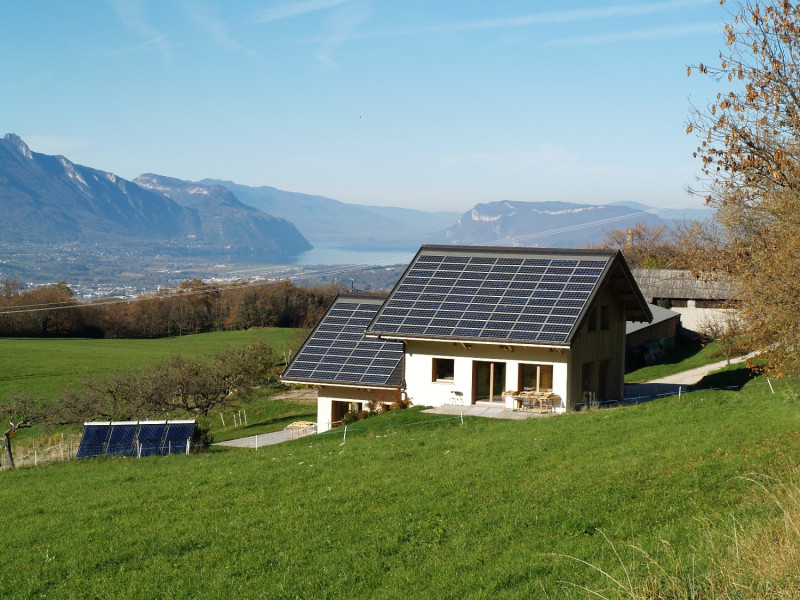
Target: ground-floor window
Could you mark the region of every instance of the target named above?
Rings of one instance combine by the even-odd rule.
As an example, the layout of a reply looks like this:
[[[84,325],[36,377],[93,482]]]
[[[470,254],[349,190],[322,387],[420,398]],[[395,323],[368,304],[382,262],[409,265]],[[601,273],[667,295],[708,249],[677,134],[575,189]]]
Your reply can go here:
[[[529,364],[519,364],[518,387],[519,390],[552,391],[553,387],[553,365]]]
[[[331,427],[338,427],[341,423],[346,412],[349,407],[349,402],[333,401],[331,403]]]
[[[432,358],[432,381],[454,381],[454,359],[438,358]]]
[[[594,382],[595,380],[594,374],[595,366],[595,362],[588,362],[582,364],[581,379],[581,403],[590,403],[596,401],[596,390]]]
[[[506,364],[502,362],[473,361],[473,401],[490,402],[504,402],[503,394],[505,383],[505,370]]]

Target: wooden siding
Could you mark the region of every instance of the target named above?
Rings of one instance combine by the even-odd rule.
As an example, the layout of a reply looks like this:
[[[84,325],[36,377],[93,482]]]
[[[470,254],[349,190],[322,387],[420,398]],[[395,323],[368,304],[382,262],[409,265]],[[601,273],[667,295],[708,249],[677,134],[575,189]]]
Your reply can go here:
[[[607,361],[606,388],[606,399],[622,399],[624,395],[625,322],[625,309],[616,297],[609,286],[598,296],[589,308],[590,312],[596,306],[599,315],[599,307],[605,305],[609,307],[609,327],[606,331],[599,329],[599,317],[597,330],[589,332],[589,324],[587,320],[577,335],[569,352],[567,382],[567,410],[572,410],[587,400],[582,396],[583,364],[593,363],[592,387],[597,396],[594,400],[600,399],[598,385],[603,379],[600,373],[601,364]]]

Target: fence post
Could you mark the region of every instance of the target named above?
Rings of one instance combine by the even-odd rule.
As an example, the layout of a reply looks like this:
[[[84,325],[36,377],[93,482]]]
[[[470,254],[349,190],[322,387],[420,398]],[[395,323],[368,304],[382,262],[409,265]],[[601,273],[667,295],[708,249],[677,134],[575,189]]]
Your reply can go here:
[[[220,413],[220,417],[222,422],[222,426],[225,427],[225,423],[224,418],[222,413]]]
[[[769,378],[767,380],[768,383],[772,394],[775,394],[774,389],[771,382]]]
[[[247,425],[247,419],[246,410],[243,411],[244,415],[244,421],[246,427]]]
[[[187,438],[186,443],[186,454],[189,455],[190,453],[190,438]]]

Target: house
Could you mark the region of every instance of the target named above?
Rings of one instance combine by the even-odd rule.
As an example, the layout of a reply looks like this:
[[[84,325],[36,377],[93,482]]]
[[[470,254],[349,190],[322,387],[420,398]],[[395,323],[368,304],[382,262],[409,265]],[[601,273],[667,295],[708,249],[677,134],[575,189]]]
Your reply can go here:
[[[653,318],[620,251],[423,245],[386,299],[372,301],[362,319],[350,320],[354,345],[385,343],[393,355],[402,357],[397,367],[404,381],[387,377],[367,387],[355,367],[350,371],[335,371],[340,363],[330,344],[323,354],[321,346],[304,344],[283,375],[284,382],[321,384],[320,374],[327,368],[331,378],[320,390],[319,420],[335,422],[340,407],[323,405],[330,403],[364,402],[376,396],[375,390],[405,394],[413,403],[434,406],[458,403],[517,408],[532,398],[556,412],[569,411],[587,403],[624,397],[625,321],[649,321]],[[317,330],[324,326],[325,335],[334,335],[341,324],[331,318],[337,300],[308,340],[319,336]],[[333,367],[322,366],[329,356],[335,362]],[[335,397],[329,390],[335,386],[340,394]],[[364,324],[367,313],[374,310],[372,318]]]
[[[706,277],[695,277],[689,270],[657,269],[633,269],[633,275],[646,301],[669,309],[680,314],[682,326],[689,331],[699,332],[704,322],[710,320],[725,319],[732,310],[733,301],[731,286],[723,279],[714,280]]]

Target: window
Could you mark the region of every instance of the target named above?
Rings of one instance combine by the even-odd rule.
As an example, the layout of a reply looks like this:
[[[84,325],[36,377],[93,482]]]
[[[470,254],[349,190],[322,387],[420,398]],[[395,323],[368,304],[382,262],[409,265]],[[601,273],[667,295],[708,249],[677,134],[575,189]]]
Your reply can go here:
[[[437,358],[433,358],[432,363],[432,381],[454,381],[454,359]]]
[[[594,306],[589,313],[588,322],[588,331],[597,331],[597,310]]]
[[[600,330],[606,330],[610,329],[610,308],[607,304],[600,307]]]
[[[518,389],[523,390],[536,390],[534,391],[546,390],[551,391],[553,387],[553,365],[545,365],[524,363],[519,365],[519,380]]]

